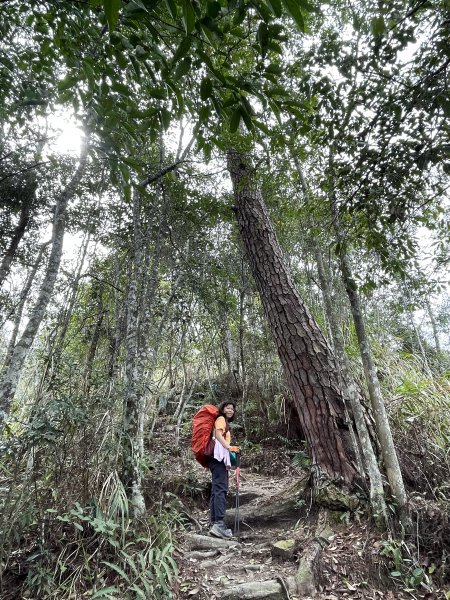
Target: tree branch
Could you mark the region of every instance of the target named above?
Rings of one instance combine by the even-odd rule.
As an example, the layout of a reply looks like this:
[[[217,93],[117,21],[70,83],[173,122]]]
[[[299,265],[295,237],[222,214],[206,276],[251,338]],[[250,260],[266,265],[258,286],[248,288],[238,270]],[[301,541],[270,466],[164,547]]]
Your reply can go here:
[[[194,142],[195,137],[192,137],[179,159],[174,162],[174,163],[163,168],[155,174],[148,176],[139,183],[140,186],[145,187],[158,180],[168,173],[175,170],[185,159],[192,146]]]

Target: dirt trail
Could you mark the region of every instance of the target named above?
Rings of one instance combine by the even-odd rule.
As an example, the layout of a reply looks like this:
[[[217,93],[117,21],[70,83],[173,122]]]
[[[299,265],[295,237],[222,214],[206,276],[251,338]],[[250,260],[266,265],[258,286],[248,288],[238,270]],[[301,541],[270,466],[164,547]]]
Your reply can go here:
[[[196,542],[195,536],[187,536],[181,548],[183,555],[180,591],[180,598],[208,599],[215,598],[226,598],[228,589],[238,584],[277,578],[283,579],[296,574],[297,566],[294,557],[290,560],[282,560],[272,557],[270,545],[278,540],[298,535],[297,522],[295,515],[290,520],[286,519],[278,523],[271,523],[266,520],[262,523],[248,522],[245,517],[250,511],[252,515],[258,512],[258,508],[269,504],[271,499],[285,489],[292,486],[292,479],[287,477],[280,479],[247,472],[241,469],[240,486],[240,510],[241,516],[239,541],[237,536],[227,543],[228,547],[214,548],[215,539],[211,538],[211,548],[199,548],[203,541]],[[230,478],[230,488],[228,499],[227,524],[234,530],[235,481],[233,475]],[[202,528],[201,535],[207,536],[209,527],[208,511],[206,509],[194,515]]]
[[[179,548],[178,562],[181,568],[179,580],[178,598],[198,600],[255,600],[265,598],[271,600],[307,600],[311,597],[321,600],[338,600],[342,598],[375,599],[384,598],[391,599],[404,597],[389,591],[379,591],[371,574],[377,576],[379,552],[379,542],[367,532],[366,528],[355,523],[349,524],[339,520],[340,515],[335,514],[336,521],[332,526],[332,534],[328,541],[323,540],[324,549],[320,561],[320,576],[317,581],[316,593],[298,595],[294,581],[299,569],[299,562],[314,542],[317,546],[316,525],[307,517],[308,509],[304,504],[292,505],[290,511],[278,511],[279,501],[295,483],[292,477],[270,477],[241,470],[240,503],[241,524],[239,541],[235,536],[230,542],[208,537],[209,520],[207,508],[192,513],[199,525],[185,536]],[[226,519],[229,526],[234,524],[235,479],[230,478],[229,507]],[[281,540],[294,540],[294,549],[276,550],[273,545]]]

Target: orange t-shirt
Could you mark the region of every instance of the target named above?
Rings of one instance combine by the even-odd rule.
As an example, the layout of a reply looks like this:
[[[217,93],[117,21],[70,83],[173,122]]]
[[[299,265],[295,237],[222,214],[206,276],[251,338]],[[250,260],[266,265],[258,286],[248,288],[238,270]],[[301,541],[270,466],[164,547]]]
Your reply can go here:
[[[214,426],[214,430],[221,429],[223,434],[224,433],[226,429],[226,422],[224,417],[223,416],[219,416],[216,420]],[[229,428],[228,430],[224,436],[227,443],[230,444],[231,440],[231,436]]]

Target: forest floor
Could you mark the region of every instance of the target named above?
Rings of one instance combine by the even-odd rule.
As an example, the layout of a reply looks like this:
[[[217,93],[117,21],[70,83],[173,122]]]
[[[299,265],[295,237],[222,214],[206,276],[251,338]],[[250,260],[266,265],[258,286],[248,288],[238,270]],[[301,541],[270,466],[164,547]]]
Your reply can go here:
[[[179,548],[178,562],[180,567],[178,598],[200,600],[234,597],[232,589],[237,584],[273,580],[280,582],[280,591],[275,589],[270,598],[281,597],[295,599],[295,595],[284,589],[283,582],[296,575],[300,555],[314,536],[312,528],[294,514],[291,518],[285,517],[281,520],[270,522],[265,519],[260,522],[253,518],[251,525],[247,524],[244,517],[240,525],[240,538],[235,537],[228,548],[213,548],[216,540],[212,539],[211,548],[195,535],[186,535]],[[354,599],[407,598],[415,597],[402,592],[384,589],[378,584],[382,578],[379,554],[382,541],[363,525],[355,523],[337,523],[333,525],[333,533],[320,558],[320,584],[315,598],[322,600]],[[292,487],[292,477],[275,477],[247,472],[243,469],[240,478],[240,506],[257,515],[259,506],[270,504],[272,498],[281,496]],[[196,528],[196,534],[207,535],[209,526],[208,510],[204,508],[191,513],[201,527],[201,531]],[[283,555],[276,550],[274,544],[283,540],[294,540],[294,550]],[[230,498],[235,501],[235,481],[233,476],[230,480]],[[244,593],[236,590],[238,597]],[[246,504],[246,498],[252,499]]]
[[[333,516],[328,524],[330,535],[322,541],[319,560],[315,565],[315,592],[310,594],[298,593],[292,583],[299,569],[299,563],[317,539],[317,516],[304,505],[278,514],[277,505],[288,497],[296,481],[306,477],[298,473],[289,473],[286,465],[274,473],[254,472],[254,468],[243,467],[240,472],[240,535],[229,541],[217,540],[209,535],[208,487],[210,476],[208,471],[195,464],[189,467],[191,475],[194,469],[197,490],[203,489],[205,493],[197,495],[196,501],[186,498],[190,522],[185,533],[180,535],[176,555],[179,571],[175,594],[176,600],[255,600],[259,598],[297,600],[308,600],[313,597],[320,600],[363,599],[367,600],[446,599],[444,591],[431,592],[419,586],[411,589],[406,580],[390,577],[388,573],[394,569],[387,556],[383,556],[386,540],[377,530],[370,526],[363,513],[347,513],[327,512]],[[236,489],[235,473],[231,472],[228,498],[227,523],[233,530]],[[284,545],[290,546],[286,551],[277,549],[274,544],[284,540],[293,540]],[[181,463],[176,466],[186,473]],[[271,518],[271,505],[274,509]]]

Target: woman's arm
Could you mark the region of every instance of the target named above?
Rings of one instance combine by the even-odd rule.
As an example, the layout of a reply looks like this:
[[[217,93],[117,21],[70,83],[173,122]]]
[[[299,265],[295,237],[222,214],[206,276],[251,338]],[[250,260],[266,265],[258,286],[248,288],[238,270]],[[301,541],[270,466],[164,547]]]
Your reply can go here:
[[[223,434],[223,430],[221,429],[215,429],[215,439],[217,439],[224,448],[228,450],[230,449],[230,445],[226,440]]]

